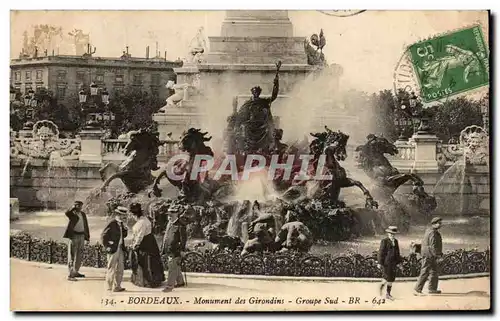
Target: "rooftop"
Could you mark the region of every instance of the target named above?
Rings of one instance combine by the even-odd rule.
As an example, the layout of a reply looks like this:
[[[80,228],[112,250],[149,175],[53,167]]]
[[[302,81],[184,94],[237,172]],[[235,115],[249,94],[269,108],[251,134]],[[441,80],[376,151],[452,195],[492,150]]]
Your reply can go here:
[[[126,57],[101,57],[69,55],[46,55],[48,56],[31,57],[27,57],[12,59],[11,60],[9,65],[14,66],[52,64],[79,65],[131,65],[138,65],[161,66],[182,67],[182,61],[172,61],[161,58],[152,58]]]

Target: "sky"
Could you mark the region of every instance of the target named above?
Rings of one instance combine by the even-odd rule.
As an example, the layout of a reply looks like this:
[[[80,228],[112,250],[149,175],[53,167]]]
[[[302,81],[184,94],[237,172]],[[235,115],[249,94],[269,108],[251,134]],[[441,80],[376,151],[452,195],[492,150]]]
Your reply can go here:
[[[480,23],[487,39],[488,33],[488,17],[486,11],[368,11],[349,17],[336,17],[316,11],[289,11],[289,17],[294,27],[294,36],[307,38],[323,29],[327,42],[324,52],[329,63],[341,64],[344,70],[342,81],[349,84],[353,87],[368,92],[375,92],[382,89],[392,89],[394,70],[406,46],[420,40],[475,24]],[[220,35],[221,24],[225,16],[225,11],[12,11],[11,16],[11,58],[17,58],[22,46],[22,34],[36,24],[49,24],[62,27],[66,33],[75,28],[88,32],[93,46],[97,48],[96,56],[119,57],[128,44],[130,53],[134,56],[145,57],[145,49],[149,44],[151,54],[155,49],[156,40],[162,57],[167,50],[167,58],[172,60],[185,56],[190,42],[195,36],[199,27],[203,26],[207,37]],[[69,47],[61,46],[60,53],[72,54]]]

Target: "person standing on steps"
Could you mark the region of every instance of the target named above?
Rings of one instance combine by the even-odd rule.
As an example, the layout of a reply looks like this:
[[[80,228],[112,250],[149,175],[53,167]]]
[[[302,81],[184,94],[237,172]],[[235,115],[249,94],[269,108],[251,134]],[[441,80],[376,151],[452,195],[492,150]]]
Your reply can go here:
[[[426,230],[421,246],[422,264],[419,278],[414,290],[414,295],[421,295],[424,286],[427,281],[429,281],[428,286],[428,294],[439,294],[442,292],[438,288],[438,261],[442,256],[442,238],[439,229],[441,228],[442,220],[440,217],[436,217],[431,220],[431,227]]]
[[[387,233],[387,237],[381,240],[380,246],[378,254],[378,266],[383,272],[383,278],[379,290],[382,297],[384,285],[386,287],[386,298],[390,300],[394,300],[391,294],[392,285],[395,280],[396,274],[396,268],[399,263],[401,263],[402,259],[400,255],[400,251],[398,241],[395,236],[398,232],[397,226],[390,226],[385,230]]]
[[[69,239],[68,248],[68,268],[69,270],[68,281],[76,281],[76,278],[83,278],[86,276],[78,272],[81,266],[81,264],[84,245],[89,243],[90,237],[89,228],[86,215],[82,210],[83,202],[79,201],[75,201],[73,207],[65,213],[69,220],[68,224],[63,237]]]
[[[107,262],[106,282],[108,291],[119,292],[125,291],[125,289],[120,286],[123,279],[125,256],[126,249],[124,239],[127,237],[128,229],[124,221],[127,217],[128,213],[128,209],[124,207],[117,207],[114,212],[115,216],[113,220],[110,221],[101,234],[101,241],[107,253]]]

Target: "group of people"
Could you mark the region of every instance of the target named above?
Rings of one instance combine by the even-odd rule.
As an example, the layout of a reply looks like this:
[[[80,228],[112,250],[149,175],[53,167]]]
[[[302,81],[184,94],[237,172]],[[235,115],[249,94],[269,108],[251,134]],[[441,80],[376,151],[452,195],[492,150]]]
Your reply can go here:
[[[126,291],[121,285],[125,267],[125,258],[129,256],[132,270],[131,282],[138,287],[156,288],[162,286],[163,282],[167,281],[163,292],[170,292],[176,287],[182,287],[186,284],[181,272],[181,253],[186,250],[187,235],[186,227],[190,219],[185,210],[176,217],[173,217],[167,226],[161,251],[152,232],[152,222],[145,216],[139,203],[132,203],[129,208],[119,207],[114,210],[114,216],[101,233],[101,241],[107,253],[107,262],[106,283],[108,291],[117,292]],[[79,278],[86,278],[79,271],[81,264],[84,244],[88,243],[90,239],[89,227],[86,215],[82,210],[83,202],[76,201],[73,207],[65,213],[69,220],[64,236],[69,240],[68,249],[68,266],[69,270],[68,281],[75,281]],[[127,223],[130,212],[136,221],[132,228],[132,239],[129,248],[125,244],[125,239],[129,234]],[[164,267],[160,253],[168,254],[168,275],[165,279]]]
[[[107,225],[101,235],[101,241],[107,252],[107,264],[106,283],[108,291],[117,292],[126,291],[121,285],[125,266],[125,257],[129,255],[132,271],[131,281],[135,286],[154,288],[160,287],[165,280],[164,268],[160,252],[168,255],[168,274],[163,292],[170,292],[176,287],[182,287],[186,285],[181,270],[181,258],[182,252],[186,251],[187,235],[186,227],[191,220],[188,210],[180,211],[177,215],[173,214],[166,228],[161,251],[152,232],[152,223],[144,214],[140,204],[134,202],[129,208],[119,207],[115,209],[115,216]],[[424,285],[428,281],[428,294],[435,294],[442,293],[438,288],[438,263],[443,254],[442,249],[442,238],[439,230],[442,224],[442,218],[436,217],[431,220],[431,227],[427,229],[417,252],[421,252],[422,260],[420,275],[414,289],[414,295],[421,295]],[[76,201],[73,207],[65,213],[69,221],[63,237],[69,239],[68,254],[69,281],[75,281],[86,276],[79,272],[81,265],[84,244],[89,243],[90,237],[89,227],[86,215],[82,210],[83,202]],[[396,279],[397,265],[402,262],[398,240],[394,237],[398,232],[397,226],[389,226],[386,230],[388,236],[381,241],[377,259],[378,267],[383,271],[383,279],[379,289],[381,296],[385,286],[387,299],[393,299],[391,292],[393,283]],[[130,248],[125,246],[125,239],[128,234],[127,223],[129,212],[135,217],[136,222],[132,228],[132,240]],[[292,229],[279,240],[287,243],[291,243],[291,236],[296,229]],[[250,239],[243,252],[252,252],[252,248]],[[254,234],[258,228],[253,224]]]
[[[421,243],[417,247],[416,252],[420,252],[422,257],[420,274],[414,289],[414,295],[418,296],[422,295],[422,291],[425,284],[428,280],[428,294],[440,294],[441,292],[438,288],[438,265],[439,259],[443,256],[442,247],[442,238],[439,230],[442,224],[442,218],[436,217],[431,220],[431,225],[426,231]],[[396,278],[397,265],[403,261],[400,253],[398,241],[395,236],[398,232],[397,226],[390,226],[386,229],[387,237],[381,241],[377,259],[378,264],[378,268],[382,270],[383,274],[383,278],[379,290],[382,297],[384,286],[386,289],[386,298],[392,300],[393,298],[391,294],[392,286]]]

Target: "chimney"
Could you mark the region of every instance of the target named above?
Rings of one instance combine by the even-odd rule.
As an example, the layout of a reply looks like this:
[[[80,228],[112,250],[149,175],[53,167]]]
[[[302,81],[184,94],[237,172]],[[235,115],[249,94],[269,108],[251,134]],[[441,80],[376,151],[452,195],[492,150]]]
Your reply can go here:
[[[54,56],[55,55],[54,50],[53,48],[52,52],[52,56]]]
[[[149,59],[149,46],[147,46],[146,49],[146,59]]]
[[[164,58],[166,62],[167,59],[167,51],[164,52]]]
[[[129,52],[129,48],[130,47],[126,46],[126,53],[128,57]]]

